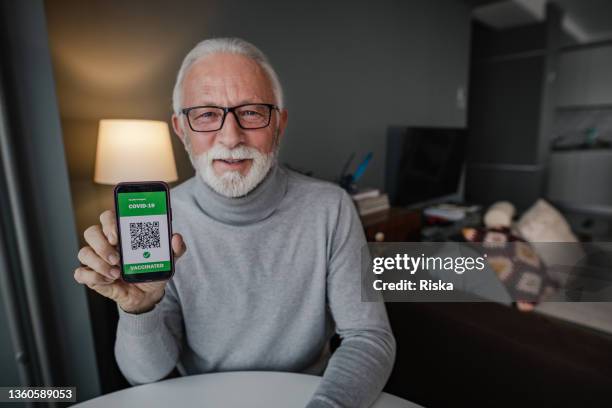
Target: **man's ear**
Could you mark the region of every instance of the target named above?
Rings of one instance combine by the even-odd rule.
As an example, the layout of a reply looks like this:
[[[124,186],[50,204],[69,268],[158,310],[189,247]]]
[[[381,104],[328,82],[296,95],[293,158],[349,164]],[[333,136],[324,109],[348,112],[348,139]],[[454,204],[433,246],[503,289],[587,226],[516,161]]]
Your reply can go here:
[[[283,109],[280,111],[279,126],[279,134],[278,138],[280,143],[280,140],[283,136],[287,125],[288,119],[288,113],[287,109]]]
[[[174,131],[184,144],[185,140],[185,135],[183,131],[183,127],[181,125],[180,121],[180,117],[175,113],[173,113],[172,118],[172,126]]]

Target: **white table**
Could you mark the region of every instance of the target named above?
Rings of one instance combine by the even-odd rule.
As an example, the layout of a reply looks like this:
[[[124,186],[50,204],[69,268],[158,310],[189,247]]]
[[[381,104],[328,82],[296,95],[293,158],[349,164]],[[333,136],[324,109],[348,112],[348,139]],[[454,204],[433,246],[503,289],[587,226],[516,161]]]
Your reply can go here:
[[[137,386],[108,394],[74,405],[79,408],[136,407],[145,406],[151,408],[186,408],[190,407],[205,408],[294,408],[303,408],[309,400],[322,377],[300,374],[277,372],[225,372],[181,377],[144,385]],[[418,408],[418,405],[383,392],[372,408]]]

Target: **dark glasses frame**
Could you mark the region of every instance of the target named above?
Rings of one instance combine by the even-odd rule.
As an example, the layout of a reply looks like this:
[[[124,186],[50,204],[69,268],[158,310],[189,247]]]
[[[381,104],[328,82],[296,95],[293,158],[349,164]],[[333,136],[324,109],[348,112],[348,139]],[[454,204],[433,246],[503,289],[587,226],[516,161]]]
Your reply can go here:
[[[223,126],[228,113],[233,113],[240,128],[247,130],[261,129],[269,126],[272,114],[272,110],[276,110],[280,112],[280,109],[277,105],[264,103],[247,103],[231,107],[225,107],[213,105],[199,105],[181,109],[180,113],[184,114],[192,131],[197,132],[212,132],[220,130]],[[219,126],[217,129],[207,130],[197,130],[192,126],[189,115],[191,111],[200,108],[214,108],[223,110],[223,116]],[[268,108],[268,115],[266,125],[255,127],[245,127],[241,122],[239,117],[235,112],[236,110],[246,106],[264,106]]]

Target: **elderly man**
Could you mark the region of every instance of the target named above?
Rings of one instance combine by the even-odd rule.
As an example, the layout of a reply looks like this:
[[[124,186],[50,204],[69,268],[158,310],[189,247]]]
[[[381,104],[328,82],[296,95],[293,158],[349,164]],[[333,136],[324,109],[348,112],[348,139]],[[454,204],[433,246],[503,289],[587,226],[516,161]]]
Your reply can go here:
[[[360,222],[349,196],[337,186],[292,172],[277,163],[277,152],[288,118],[278,77],[261,50],[240,39],[209,39],[198,44],[186,57],[179,71],[173,95],[174,113],[172,119],[174,130],[183,142],[197,174],[172,190],[173,230],[172,246],[177,258],[175,276],[165,283],[127,284],[119,278],[115,214],[109,210],[100,215],[101,223],[84,231],[88,245],[80,250],[78,258],[84,265],[75,271],[75,279],[117,302],[119,313],[115,352],[119,368],[133,385],[161,380],[177,366],[182,375],[233,370],[271,370],[323,374],[323,379],[307,407],[367,407],[376,399],[390,374],[395,354],[395,344],[383,303],[361,302],[360,279],[361,250],[366,244]],[[332,355],[328,346],[335,330],[342,342]]]

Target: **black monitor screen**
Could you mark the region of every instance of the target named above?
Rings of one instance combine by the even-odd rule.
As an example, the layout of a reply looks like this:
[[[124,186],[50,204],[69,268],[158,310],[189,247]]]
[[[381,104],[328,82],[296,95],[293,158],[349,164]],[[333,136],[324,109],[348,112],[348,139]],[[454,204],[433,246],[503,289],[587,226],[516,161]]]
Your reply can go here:
[[[392,205],[402,206],[429,201],[456,193],[458,190],[465,153],[466,135],[465,129],[442,128],[423,128],[391,127],[387,136],[386,181],[386,189]]]

